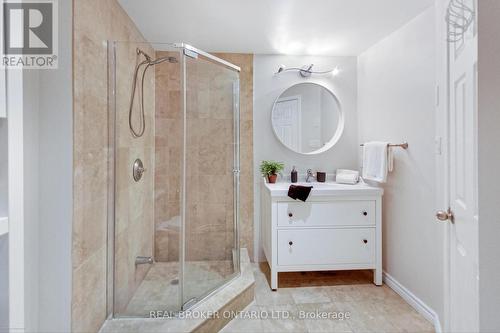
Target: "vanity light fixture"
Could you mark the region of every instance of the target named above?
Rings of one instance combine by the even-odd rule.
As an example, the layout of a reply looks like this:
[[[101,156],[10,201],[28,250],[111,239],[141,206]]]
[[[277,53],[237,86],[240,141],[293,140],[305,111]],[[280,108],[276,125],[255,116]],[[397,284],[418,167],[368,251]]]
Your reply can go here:
[[[277,75],[287,71],[298,71],[300,76],[306,78],[311,76],[311,74],[320,74],[318,75],[330,74],[333,76],[335,76],[339,74],[340,70],[337,65],[334,69],[325,71],[314,71],[313,68],[314,64],[310,64],[310,65],[303,66],[302,68],[294,67],[288,68],[287,69],[285,65],[280,65],[277,72],[274,74]]]

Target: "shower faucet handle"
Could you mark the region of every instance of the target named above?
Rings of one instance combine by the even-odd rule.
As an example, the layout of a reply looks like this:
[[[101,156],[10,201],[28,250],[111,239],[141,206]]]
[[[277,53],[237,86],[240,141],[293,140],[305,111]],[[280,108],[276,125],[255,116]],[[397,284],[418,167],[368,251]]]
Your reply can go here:
[[[143,165],[142,161],[140,159],[136,159],[133,165],[133,177],[134,181],[138,182],[142,177],[144,173],[146,170]]]

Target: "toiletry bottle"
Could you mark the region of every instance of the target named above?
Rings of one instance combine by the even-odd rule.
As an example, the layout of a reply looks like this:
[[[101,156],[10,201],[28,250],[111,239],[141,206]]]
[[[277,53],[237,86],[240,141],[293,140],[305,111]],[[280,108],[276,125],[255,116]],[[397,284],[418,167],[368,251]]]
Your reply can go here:
[[[293,183],[297,183],[298,179],[298,174],[295,168],[295,166],[293,166],[293,168],[291,172],[291,182]]]

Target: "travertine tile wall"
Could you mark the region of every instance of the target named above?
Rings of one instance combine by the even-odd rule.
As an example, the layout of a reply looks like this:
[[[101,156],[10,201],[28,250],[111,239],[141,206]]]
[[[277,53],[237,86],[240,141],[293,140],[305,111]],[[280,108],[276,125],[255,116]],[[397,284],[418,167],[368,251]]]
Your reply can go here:
[[[233,200],[234,122],[234,85],[238,77],[237,73],[215,63],[202,58],[196,59],[186,58],[187,109],[186,164],[186,260],[190,261],[209,260],[231,260],[235,240],[233,212],[234,205]]]
[[[155,56],[160,57],[170,56],[178,58],[178,63],[166,63],[156,66],[155,71],[156,90],[155,97],[155,124],[156,128],[155,135],[155,216],[155,261],[179,261],[180,202],[181,158],[183,122],[181,106],[180,56],[179,52],[172,52],[158,51]]]
[[[142,137],[134,139],[129,128],[128,115],[130,100],[131,86],[136,63],[144,59],[137,56],[135,48],[140,48],[147,53],[153,55],[154,51],[147,43],[117,43],[116,48],[116,110],[115,143],[116,147],[115,160],[115,220],[114,257],[115,273],[114,278],[115,312],[119,313],[123,312],[138,286],[149,269],[151,265],[135,265],[136,256],[153,256],[154,199],[154,144],[155,76],[153,68],[149,68],[146,74],[144,84],[144,108],[146,128]],[[140,128],[140,120],[139,91],[142,87],[138,82],[133,107],[133,124],[136,131]],[[135,182],[132,176],[132,165],[136,159],[141,159],[146,170],[140,182]],[[134,315],[127,313],[122,313],[126,315]]]
[[[232,168],[233,144],[232,83],[236,77],[235,73],[211,62],[187,59],[187,156],[186,179],[187,192],[186,255],[187,260],[226,260],[231,258],[234,241],[233,216],[233,179]],[[180,69],[178,65],[160,66],[156,72],[156,172],[155,187],[156,195],[155,218],[155,250],[156,260],[165,261],[177,261],[179,244],[178,229],[175,219],[179,216],[180,166],[182,143],[182,115],[180,105],[180,85],[177,76],[173,74]],[[241,67],[240,80],[240,144],[241,164],[240,185],[241,193],[240,216],[240,233],[241,247],[248,247],[249,253],[253,254],[253,155],[252,151],[253,69],[253,56],[246,54],[218,54],[216,55]],[[163,56],[167,54],[159,51],[156,55]]]
[[[253,190],[254,192],[253,183],[253,54],[223,53],[216,53],[215,55],[236,65],[241,68],[240,77],[240,161],[241,165],[240,182],[240,247],[247,248],[251,260],[253,261],[253,244],[254,234],[253,223]]]
[[[73,59],[74,75],[74,194],[73,233],[72,332],[97,332],[107,315],[106,302],[106,275],[107,195],[109,175],[107,171],[108,153],[108,118],[107,101],[108,95],[107,40],[138,41],[144,40],[128,16],[115,0],[73,0],[74,16],[73,22],[74,46]],[[146,174],[144,182],[137,186],[132,195],[127,198],[131,186],[136,186],[128,180],[131,164],[136,156],[144,159],[147,163],[152,164],[153,154],[153,138],[151,130],[150,134],[133,144],[122,141],[118,143],[120,150],[117,157],[117,162],[127,165],[122,174],[118,174],[117,178],[123,177],[122,186],[118,188],[117,204],[124,209],[118,208],[118,231],[117,254],[120,259],[118,269],[122,269],[124,281],[117,283],[122,291],[128,288],[133,289],[144,273],[130,270],[131,260],[135,255],[152,255],[151,240],[146,243],[148,232],[151,238],[152,216],[139,216],[138,211],[152,212],[153,198],[148,199],[145,195],[152,192],[153,174]],[[135,57],[130,50],[116,59],[122,64],[118,71],[119,80],[128,80],[126,91],[118,91],[117,103],[120,107],[120,117],[125,118],[128,109],[123,107],[124,101],[128,100]],[[154,99],[150,96],[151,104],[147,108],[149,115],[147,119],[150,129],[153,125]],[[146,85],[151,85],[153,77],[149,77]],[[128,123],[124,122],[122,127],[128,130]],[[130,295],[128,290],[124,295]]]

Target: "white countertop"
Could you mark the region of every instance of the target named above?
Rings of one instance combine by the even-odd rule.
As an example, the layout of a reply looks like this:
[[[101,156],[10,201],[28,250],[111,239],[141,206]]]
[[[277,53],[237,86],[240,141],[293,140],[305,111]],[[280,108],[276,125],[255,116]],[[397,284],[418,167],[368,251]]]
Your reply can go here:
[[[374,196],[383,195],[383,189],[381,188],[371,186],[361,181],[357,184],[353,185],[343,184],[339,184],[335,182],[327,182],[323,183],[315,182],[308,183],[304,182],[293,183],[285,182],[280,182],[273,184],[265,183],[265,187],[269,190],[271,196],[276,197],[287,197],[289,186],[291,185],[314,186],[309,197],[322,196],[332,196],[355,195],[361,196],[366,195]]]

